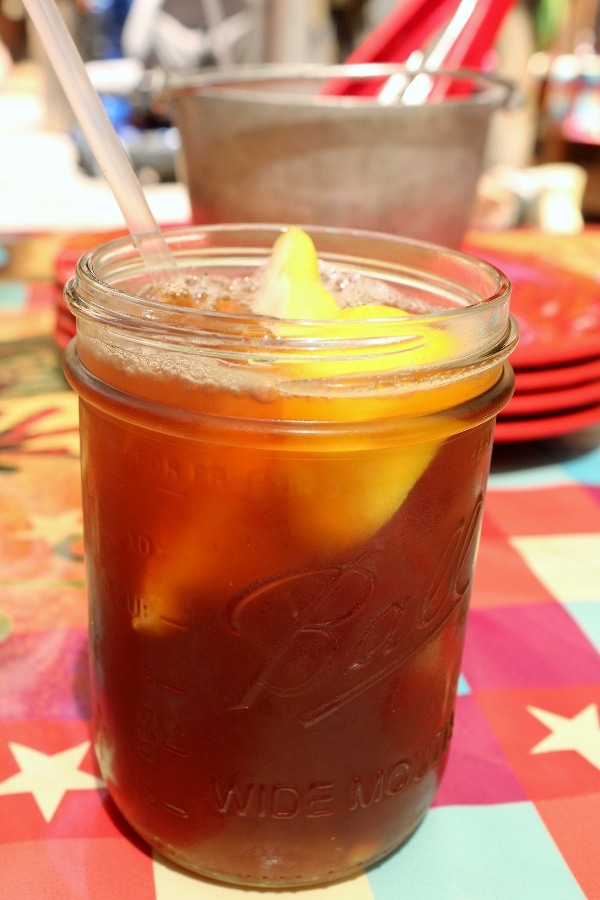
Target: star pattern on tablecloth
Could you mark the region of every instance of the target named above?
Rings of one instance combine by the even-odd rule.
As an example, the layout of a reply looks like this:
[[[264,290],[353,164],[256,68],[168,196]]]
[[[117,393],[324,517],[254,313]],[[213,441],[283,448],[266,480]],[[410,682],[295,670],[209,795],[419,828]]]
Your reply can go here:
[[[90,748],[90,742],[86,741],[70,748],[51,755],[24,745],[12,742],[8,745],[20,771],[0,783],[0,796],[28,793],[32,794],[46,822],[51,821],[66,792],[73,790],[97,790],[105,787],[104,782],[94,775],[80,770],[79,767]]]
[[[594,767],[600,770],[600,719],[597,704],[591,703],[571,718],[532,706],[527,707],[528,712],[549,729],[551,733],[538,742],[531,750],[531,754],[539,754],[569,750],[575,751]]]
[[[52,547],[56,546],[66,539],[80,536],[82,532],[82,514],[81,509],[77,508],[51,515],[37,514],[32,513],[29,518],[29,526],[15,533],[13,537],[20,540],[45,540]]]

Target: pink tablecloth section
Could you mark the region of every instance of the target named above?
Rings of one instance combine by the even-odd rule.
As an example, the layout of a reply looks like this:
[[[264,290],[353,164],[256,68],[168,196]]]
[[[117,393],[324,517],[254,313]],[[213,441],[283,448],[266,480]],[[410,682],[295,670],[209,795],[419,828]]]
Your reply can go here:
[[[600,895],[600,431],[592,428],[553,441],[496,447],[487,503],[449,766],[434,807],[409,843],[385,862],[352,881],[305,893],[331,900],[508,900],[573,900]],[[246,900],[260,894],[212,884],[177,871],[154,856],[123,821],[104,790],[91,750],[76,400],[61,378],[58,352],[50,335],[54,299],[52,282],[0,281],[0,900]]]

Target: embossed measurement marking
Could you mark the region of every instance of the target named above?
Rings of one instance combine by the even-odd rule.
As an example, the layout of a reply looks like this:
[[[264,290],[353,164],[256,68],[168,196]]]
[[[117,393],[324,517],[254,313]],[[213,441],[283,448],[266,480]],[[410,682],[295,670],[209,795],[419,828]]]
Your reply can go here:
[[[161,744],[162,748],[170,753],[182,758],[187,758],[188,752],[176,746],[162,740]]]
[[[157,485],[156,488],[157,492],[180,498],[188,497],[186,491],[178,490],[161,485]]]
[[[189,814],[187,810],[165,801],[164,800],[161,804],[162,807],[169,812],[182,818],[188,818]]]
[[[159,620],[165,624],[182,631],[189,631],[189,625],[184,622],[181,622],[170,617],[163,615],[159,615]]]
[[[172,693],[178,696],[184,697],[188,696],[188,692],[182,688],[181,688],[176,685],[166,682],[162,682],[160,686],[164,690],[170,693]]]

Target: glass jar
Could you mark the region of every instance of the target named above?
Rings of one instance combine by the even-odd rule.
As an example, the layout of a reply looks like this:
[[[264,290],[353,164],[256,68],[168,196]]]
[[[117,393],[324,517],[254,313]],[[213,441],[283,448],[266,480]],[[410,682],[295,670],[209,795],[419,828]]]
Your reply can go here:
[[[506,359],[516,342],[516,328],[508,313],[510,283],[495,267],[454,251],[377,234],[310,229],[321,260],[336,272],[339,283],[376,279],[413,313],[402,317],[320,322],[275,319],[231,310],[225,301],[217,311],[173,306],[156,299],[151,277],[129,239],[114,241],[84,255],[65,293],[79,331],[64,355],[66,375],[80,397],[82,472],[96,750],[107,788],[134,829],[165,856],[198,873],[239,884],[277,887],[326,882],[355,873],[397,848],[420,823],[434,797],[447,759],[465,627],[496,415],[513,393],[513,375]],[[258,225],[196,228],[166,233],[181,272],[196,289],[207,275],[224,275],[237,284],[264,263],[280,227]]]

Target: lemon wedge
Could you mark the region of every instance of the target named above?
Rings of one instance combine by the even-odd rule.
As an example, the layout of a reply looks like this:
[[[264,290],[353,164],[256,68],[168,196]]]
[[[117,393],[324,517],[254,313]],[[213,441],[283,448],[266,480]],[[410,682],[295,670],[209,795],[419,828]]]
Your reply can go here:
[[[254,308],[256,313],[284,320],[299,320],[324,322],[321,332],[323,338],[355,339],[386,336],[386,320],[388,320],[390,337],[398,333],[395,324],[399,318],[408,319],[413,317],[408,311],[379,303],[369,303],[343,308],[322,283],[316,248],[310,236],[297,226],[290,226],[275,241],[262,284]],[[359,347],[350,355],[342,351],[333,351],[327,360],[312,359],[297,367],[296,376],[317,378],[347,373],[363,373],[410,367],[439,361],[447,357],[451,348],[450,338],[442,331],[419,322],[397,341],[386,345],[381,352]]]
[[[278,237],[273,246],[260,293],[255,306],[255,311],[260,314],[285,319],[325,320],[337,318],[341,310],[333,295],[323,286],[320,275],[316,250],[313,242],[309,235],[296,226],[291,226]]]
[[[396,341],[398,318],[412,318],[407,311],[375,302],[343,309],[321,281],[317,251],[310,236],[296,226],[291,226],[276,239],[268,264],[256,311],[276,318],[319,321],[319,335],[328,338],[348,338],[357,348],[351,352],[335,349],[323,359],[314,356],[297,364],[291,373],[292,377],[317,379],[346,374],[377,373],[443,359],[450,349],[448,335],[422,324]],[[287,511],[288,527],[297,547],[328,549],[331,554],[358,545],[370,537],[395,513],[436,454],[441,442],[437,438],[391,450],[378,449],[371,441],[357,435],[353,452],[348,455],[332,438],[331,458],[280,458],[275,464],[284,480],[303,486],[299,495],[290,503]],[[376,419],[379,414],[396,415],[403,411],[402,400],[396,397],[387,400],[382,408],[380,400],[363,397],[352,401],[352,410],[345,401],[316,398],[311,412],[319,419],[319,408],[327,417],[342,418],[348,415]],[[356,338],[386,338],[386,319],[389,323],[390,341],[382,351],[357,346]]]

